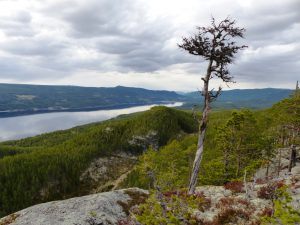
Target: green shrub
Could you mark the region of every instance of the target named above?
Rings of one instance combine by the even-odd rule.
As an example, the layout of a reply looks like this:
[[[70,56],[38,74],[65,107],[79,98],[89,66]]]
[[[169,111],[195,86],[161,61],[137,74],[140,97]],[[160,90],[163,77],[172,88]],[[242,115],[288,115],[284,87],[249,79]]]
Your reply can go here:
[[[272,216],[264,216],[262,219],[262,224],[264,225],[277,224],[288,225],[292,225],[299,224],[300,222],[300,212],[295,209],[291,207],[290,202],[291,204],[292,199],[288,192],[287,193],[287,188],[285,185],[284,187],[277,189],[276,194],[277,198],[273,201],[274,203],[274,212]]]
[[[194,225],[199,224],[199,221],[193,215],[193,211],[197,209],[203,211],[210,207],[210,201],[200,194],[189,195],[184,191],[180,191],[178,192],[170,192],[164,193],[162,200],[158,201],[157,193],[153,193],[147,201],[143,204],[137,207],[133,212],[133,216],[136,220],[142,224],[147,225],[176,225],[187,224]]]

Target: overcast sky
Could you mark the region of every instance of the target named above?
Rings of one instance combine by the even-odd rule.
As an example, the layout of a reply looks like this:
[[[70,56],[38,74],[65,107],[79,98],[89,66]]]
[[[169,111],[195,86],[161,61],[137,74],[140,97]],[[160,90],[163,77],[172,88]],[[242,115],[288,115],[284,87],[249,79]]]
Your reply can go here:
[[[192,56],[177,47],[183,36],[189,36],[195,32],[195,27],[208,25],[212,15],[219,21],[229,15],[237,21],[239,26],[247,28],[244,42],[250,47],[238,55],[230,69],[237,82],[229,88],[258,88],[269,87],[294,88],[297,79],[300,80],[300,0],[160,0],[0,0],[0,83],[64,84],[86,86],[114,86],[119,85],[141,87],[152,89],[161,89],[181,91],[194,91],[201,88],[201,76],[205,71],[206,63],[196,56]],[[212,85],[219,85],[215,81]]]

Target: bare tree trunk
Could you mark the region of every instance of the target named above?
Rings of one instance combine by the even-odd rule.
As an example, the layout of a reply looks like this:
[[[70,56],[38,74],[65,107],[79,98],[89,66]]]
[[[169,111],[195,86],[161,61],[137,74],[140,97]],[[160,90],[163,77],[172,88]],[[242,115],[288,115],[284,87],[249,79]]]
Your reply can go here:
[[[198,175],[200,166],[202,160],[204,144],[206,129],[208,121],[208,117],[210,108],[210,103],[209,86],[209,82],[211,74],[211,69],[213,61],[211,59],[210,61],[207,70],[207,72],[206,77],[201,79],[204,81],[203,95],[204,97],[204,105],[203,109],[202,118],[199,127],[199,131],[197,149],[193,165],[190,181],[188,193],[190,194],[194,194],[196,188],[197,180]]]
[[[277,169],[277,176],[279,177],[280,172],[281,168],[281,161],[282,155],[282,151],[283,150],[279,149],[279,155]]]
[[[236,176],[237,178],[240,173],[241,161],[241,157],[239,153],[237,156],[237,165],[236,172]]]
[[[229,159],[228,160],[229,156],[229,150],[227,149],[225,149],[223,153],[224,155],[224,168],[225,172],[224,173],[225,180],[227,183],[229,175],[228,171]]]
[[[244,180],[243,178],[244,182],[244,188],[246,196],[248,199],[250,197],[249,194],[247,183],[247,170],[245,170],[244,173]]]
[[[193,165],[190,181],[188,194],[194,194],[196,186],[198,174],[199,172],[200,164],[202,160],[204,143],[205,135],[206,131],[207,119],[208,113],[208,109],[203,112],[203,113],[198,140],[197,149]]]
[[[290,159],[289,164],[288,171],[291,172],[291,170],[296,164],[296,157],[297,159],[296,154],[296,145],[293,144],[291,147]]]
[[[242,142],[242,138],[240,138],[236,149],[237,156],[236,159],[237,165],[236,172],[236,176],[238,176],[240,172],[241,162],[241,156],[240,147]]]
[[[266,169],[265,178],[267,181],[269,177],[269,169],[270,163],[269,161]]]

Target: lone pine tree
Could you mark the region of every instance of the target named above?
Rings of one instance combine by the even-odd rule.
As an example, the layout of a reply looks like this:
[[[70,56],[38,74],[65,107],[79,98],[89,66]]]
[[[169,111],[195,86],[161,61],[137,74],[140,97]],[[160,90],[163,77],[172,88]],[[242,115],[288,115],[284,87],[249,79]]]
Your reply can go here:
[[[197,34],[191,37],[187,38],[184,37],[181,44],[177,45],[192,55],[203,57],[208,63],[206,74],[202,77],[203,85],[202,96],[204,96],[204,103],[201,120],[199,126],[199,132],[197,148],[192,170],[189,187],[189,194],[194,194],[198,175],[203,153],[204,141],[209,117],[210,105],[221,93],[221,87],[219,87],[218,91],[210,90],[209,87],[210,80],[213,78],[221,79],[225,83],[233,82],[233,77],[229,74],[228,65],[232,63],[234,56],[238,51],[247,47],[244,45],[239,45],[232,39],[237,38],[243,38],[245,30],[244,28],[240,28],[236,26],[236,21],[229,18],[227,18],[217,24],[216,23],[214,18],[212,18],[211,25],[207,27],[197,27]]]

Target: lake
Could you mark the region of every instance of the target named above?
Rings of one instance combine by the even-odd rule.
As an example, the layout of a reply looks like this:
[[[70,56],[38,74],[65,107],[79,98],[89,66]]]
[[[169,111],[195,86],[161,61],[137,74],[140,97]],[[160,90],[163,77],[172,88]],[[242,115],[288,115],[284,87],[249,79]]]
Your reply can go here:
[[[106,110],[101,110],[85,112],[63,112],[47,113],[30,115],[13,117],[4,118],[0,118],[0,141],[4,141],[8,140],[19,139],[57,130],[62,130],[85,124],[107,120],[123,114],[128,114],[147,110],[154,106],[163,105],[169,107],[177,107],[183,104],[179,102],[168,104],[155,104],[142,106],[138,106],[120,109]]]

